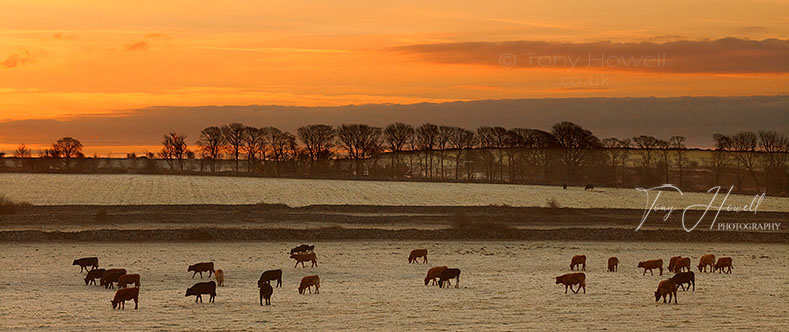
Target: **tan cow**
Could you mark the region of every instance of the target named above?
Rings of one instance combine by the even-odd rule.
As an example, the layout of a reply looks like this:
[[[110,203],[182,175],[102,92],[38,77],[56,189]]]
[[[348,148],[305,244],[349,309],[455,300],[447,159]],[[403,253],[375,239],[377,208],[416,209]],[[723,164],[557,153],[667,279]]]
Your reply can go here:
[[[425,285],[429,285],[428,284],[432,279],[432,284],[435,285],[437,284],[437,280],[440,276],[442,272],[448,268],[447,266],[436,266],[438,267],[433,267],[428,270],[427,275],[425,279]]]
[[[677,290],[678,286],[676,282],[672,279],[667,279],[660,282],[657,290],[655,293],[656,303],[663,296],[663,303],[665,303],[668,296],[668,303],[670,303],[673,295],[674,302],[677,303]]]
[[[639,262],[638,267],[640,268],[644,268],[644,272],[641,276],[645,275],[645,274],[648,269],[652,276],[653,275],[654,275],[652,270],[655,269],[659,269],[660,273],[661,276],[663,272],[663,262],[662,258],[657,260],[650,260]]]
[[[720,257],[714,266],[714,268],[713,272],[716,271],[720,270],[719,273],[724,272],[722,273],[729,274],[731,273],[732,263],[732,258],[730,257]]]
[[[428,253],[427,249],[415,249],[410,252],[409,259],[408,257],[409,264],[414,262],[418,263],[417,259],[421,257],[423,257],[423,263],[427,263],[428,261],[427,255]]]
[[[669,272],[675,272],[675,268],[677,260],[681,259],[683,257],[679,256],[674,256],[672,257],[671,257],[669,262],[668,269]]]
[[[698,268],[700,272],[707,272],[707,266],[711,267],[710,268],[710,272],[713,272],[715,260],[715,255],[711,254],[707,254],[700,257]]]
[[[575,270],[576,266],[577,267],[580,272],[581,270],[585,271],[586,263],[586,256],[584,255],[577,255],[572,257],[570,265],[571,269],[571,270]],[[578,265],[582,265],[579,268]]]
[[[224,285],[224,274],[223,270],[219,269],[217,269],[214,274],[218,287],[223,287]]]
[[[303,268],[304,266],[305,268],[304,263],[305,261],[309,261],[312,263],[311,267],[315,267],[317,266],[316,255],[313,251],[308,253],[295,253],[290,255],[290,259],[291,258],[296,260],[296,264],[294,268],[298,266],[299,263],[301,263]]]
[[[608,260],[608,271],[611,272],[617,272],[618,270],[619,261],[617,257],[610,257]]]
[[[674,269],[673,273],[674,272],[676,273],[683,272],[683,270],[691,271],[691,269],[690,265],[691,261],[689,257],[685,257],[677,260]]]
[[[315,275],[310,275],[312,276],[307,276],[303,277],[299,286],[298,291],[299,289],[299,294],[303,294],[303,290],[307,289],[311,295],[311,288],[309,287],[314,286],[315,286],[316,292],[316,294],[319,294],[320,280],[319,276]]]
[[[568,287],[576,294],[583,288],[585,294],[585,273],[569,273],[561,276],[556,277],[556,284],[565,284],[565,294],[567,294]],[[578,290],[573,289],[572,285],[578,285]]]

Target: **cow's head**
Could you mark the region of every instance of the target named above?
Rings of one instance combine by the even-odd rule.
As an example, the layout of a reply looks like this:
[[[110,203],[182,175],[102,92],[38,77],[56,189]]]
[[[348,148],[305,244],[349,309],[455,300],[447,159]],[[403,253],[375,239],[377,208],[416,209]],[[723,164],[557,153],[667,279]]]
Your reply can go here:
[[[644,262],[639,262],[637,267],[640,268],[644,267]]]
[[[656,302],[658,302],[660,298],[660,293],[657,291],[655,291],[655,294]]]

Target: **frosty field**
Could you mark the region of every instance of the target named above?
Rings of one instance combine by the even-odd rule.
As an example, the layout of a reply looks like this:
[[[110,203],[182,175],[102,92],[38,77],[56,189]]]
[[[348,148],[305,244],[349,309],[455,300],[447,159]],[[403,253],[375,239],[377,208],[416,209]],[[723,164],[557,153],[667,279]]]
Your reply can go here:
[[[571,187],[564,191],[561,187],[495,184],[443,183],[290,179],[193,176],[121,175],[0,174],[0,192],[13,200],[24,201],[37,205],[150,205],[173,204],[236,204],[281,203],[296,206],[323,204],[373,205],[460,206],[508,205],[533,207],[546,205],[547,199],[555,198],[562,207],[577,208],[622,208],[645,209],[647,195],[632,188],[598,188],[591,192],[579,187]],[[686,193],[682,195],[665,191],[660,198],[660,206],[673,206],[681,210],[692,204],[709,204],[714,195],[706,193]],[[759,206],[758,210],[789,212],[789,198],[766,196]],[[726,201],[727,206],[743,206],[751,203],[753,196],[732,194]],[[724,196],[725,190],[715,200],[719,205]]]

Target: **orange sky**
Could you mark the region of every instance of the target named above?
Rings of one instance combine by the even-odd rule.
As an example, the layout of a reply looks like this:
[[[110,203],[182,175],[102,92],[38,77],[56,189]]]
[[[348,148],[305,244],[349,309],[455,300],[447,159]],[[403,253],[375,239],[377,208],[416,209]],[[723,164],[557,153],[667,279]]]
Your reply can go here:
[[[785,58],[786,46],[761,43],[739,54],[736,48],[728,50],[730,58],[710,72],[671,71],[672,60],[685,59],[690,64],[716,61],[714,54],[675,54],[668,48],[668,71],[610,67],[582,68],[495,66],[499,54],[510,53],[499,45],[494,53],[478,54],[480,46],[454,48],[446,53],[433,53],[415,45],[439,45],[468,42],[538,41],[563,44],[570,48],[602,41],[627,43],[633,49],[641,42],[660,43],[679,41],[715,40],[728,37],[761,41],[772,38],[785,42],[789,35],[789,5],[788,1],[641,1],[626,4],[620,1],[552,1],[548,2],[496,1],[459,2],[455,1],[314,1],[113,1],[3,0],[0,4],[0,121],[28,119],[60,119],[82,114],[113,114],[125,110],[158,105],[176,106],[270,104],[305,106],[542,97],[732,95],[771,95],[787,93]],[[752,54],[747,72],[730,68],[731,57]],[[522,65],[524,49],[516,49],[517,61]]]

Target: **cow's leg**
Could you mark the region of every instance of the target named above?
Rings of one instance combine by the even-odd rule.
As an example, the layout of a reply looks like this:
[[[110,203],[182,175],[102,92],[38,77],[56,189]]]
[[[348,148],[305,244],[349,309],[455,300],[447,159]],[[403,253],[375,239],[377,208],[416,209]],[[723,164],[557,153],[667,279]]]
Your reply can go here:
[[[208,278],[212,278],[211,277],[213,273],[213,270],[209,270],[209,272],[208,270],[209,274]]]
[[[193,278],[196,276],[197,272],[196,270],[193,274],[193,275],[192,279]]]
[[[663,268],[661,267],[659,267],[659,271],[661,276],[663,275]]]
[[[585,284],[581,287],[583,287],[584,293],[585,295]]]
[[[422,263],[428,263],[428,258],[426,254],[424,257],[424,262]]]
[[[643,276],[644,276],[647,270],[645,269],[642,275]]]
[[[565,294],[567,294],[568,286],[569,285],[565,284]]]
[[[294,268],[298,268],[297,267],[299,263],[298,260],[294,266]]]
[[[457,276],[456,279],[456,283],[455,288],[459,288],[459,276]]]
[[[135,310],[139,309],[138,308],[138,298],[135,297],[134,299],[135,305]]]
[[[585,261],[582,266],[582,270],[585,271],[586,271],[586,266]]]

